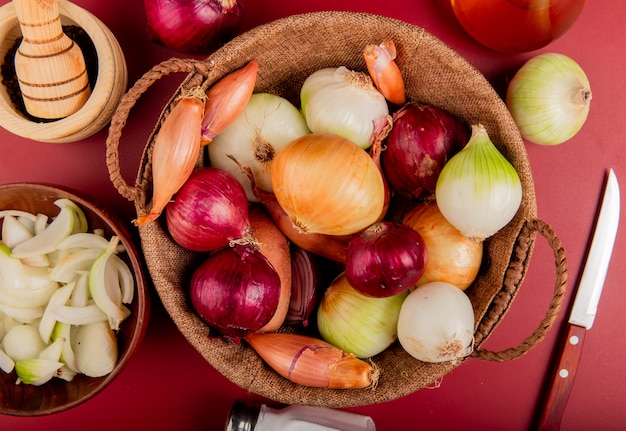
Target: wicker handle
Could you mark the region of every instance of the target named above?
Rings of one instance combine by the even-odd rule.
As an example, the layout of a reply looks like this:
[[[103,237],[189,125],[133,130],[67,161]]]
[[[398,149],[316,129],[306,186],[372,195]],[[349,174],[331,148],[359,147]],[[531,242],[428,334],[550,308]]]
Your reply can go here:
[[[134,84],[121,99],[119,104],[112,117],[106,144],[106,162],[111,180],[120,194],[130,201],[134,201],[144,193],[140,187],[129,186],[122,176],[119,161],[119,143],[123,128],[129,115],[130,111],[142,94],[146,92],[151,85],[161,78],[172,73],[182,72],[187,73],[196,73],[204,77],[208,76],[210,65],[207,61],[188,59],[171,58],[154,66],[139,79]]]
[[[525,272],[521,269],[527,267],[532,242],[531,237],[534,232],[541,234],[549,243],[553,251],[556,267],[556,279],[554,291],[547,313],[536,329],[516,347],[510,348],[497,352],[481,349],[475,350],[471,356],[475,358],[493,361],[503,361],[515,359],[524,355],[542,341],[554,323],[565,298],[567,278],[568,277],[567,262],[564,250],[559,240],[549,225],[542,221],[534,219],[526,222],[522,228],[518,236],[514,254],[506,273],[504,287],[498,295],[513,296]],[[491,328],[483,328],[479,327],[477,332],[485,331],[490,332]],[[503,310],[493,310],[498,316],[503,316]],[[511,303],[510,299],[502,302],[507,304]],[[501,301],[493,301],[497,303]]]

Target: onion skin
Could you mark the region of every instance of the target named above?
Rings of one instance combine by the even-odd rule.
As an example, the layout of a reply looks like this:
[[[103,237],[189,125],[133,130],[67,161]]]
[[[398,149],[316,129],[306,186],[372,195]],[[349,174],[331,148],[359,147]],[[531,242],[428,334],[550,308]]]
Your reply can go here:
[[[428,193],[434,193],[437,179],[440,172],[444,165],[450,157],[464,147],[469,138],[469,128],[458,119],[442,109],[433,106],[415,102],[409,102],[393,115],[393,128],[385,142],[387,149],[383,151],[381,159],[383,171],[392,189],[399,193],[409,197],[418,198]]]
[[[249,208],[248,215],[251,228],[251,235],[257,244],[260,251],[268,260],[276,271],[280,279],[281,289],[280,298],[275,313],[269,322],[257,331],[261,332],[272,332],[278,330],[283,323],[288,312],[291,294],[291,281],[292,283],[290,246],[286,237],[273,221],[265,208],[262,205],[256,204]]]
[[[227,246],[230,242],[248,236],[250,229],[248,214],[248,202],[243,188],[236,178],[226,171],[211,167],[202,167],[193,171],[189,178],[166,208],[166,219],[168,231],[176,243],[189,250],[201,252],[214,251]]]
[[[355,290],[364,295],[379,298],[391,296],[405,291],[413,287],[422,276],[425,270],[427,259],[427,250],[421,235],[415,230],[408,226],[398,223],[384,221],[372,225],[353,238],[349,244],[345,267],[345,274],[348,281]]]
[[[417,204],[404,215],[403,223],[415,230],[421,235],[428,253],[428,258],[423,275],[415,285],[420,286],[429,282],[438,281],[448,282],[463,290],[467,289],[477,277],[481,265],[483,253],[483,242],[474,240],[464,236],[452,225],[446,219],[440,211],[435,201]]]
[[[144,7],[150,36],[171,48],[184,53],[195,54],[208,53],[234,37],[240,29],[244,6],[242,0],[144,0]]]
[[[371,387],[376,385],[379,373],[376,368],[351,354],[346,353],[327,342],[316,338],[297,334],[283,333],[269,333],[263,334],[253,333],[248,335],[244,338],[250,345],[272,369],[285,378],[295,383],[311,387],[338,389],[354,389]]]
[[[306,233],[317,233],[331,235],[351,235],[367,227],[378,220],[385,209],[385,188],[382,174],[368,153],[353,142],[337,135],[313,133],[296,139],[283,148],[275,157],[271,167],[271,176],[272,188],[278,202],[288,215],[295,227]]]
[[[255,195],[268,211],[274,221],[285,235],[296,245],[310,252],[334,261],[341,263],[345,262],[348,245],[353,235],[349,235],[343,236],[309,233],[304,232],[296,227],[289,216],[278,202],[274,194],[263,190],[258,187],[252,172],[248,167],[239,165],[251,181],[251,187]]]
[[[190,287],[191,302],[198,315],[226,339],[236,343],[249,332],[257,331],[267,324],[275,313],[280,299],[281,289],[280,279],[275,269],[254,245],[237,245],[220,250],[211,256],[198,267],[192,276]]]

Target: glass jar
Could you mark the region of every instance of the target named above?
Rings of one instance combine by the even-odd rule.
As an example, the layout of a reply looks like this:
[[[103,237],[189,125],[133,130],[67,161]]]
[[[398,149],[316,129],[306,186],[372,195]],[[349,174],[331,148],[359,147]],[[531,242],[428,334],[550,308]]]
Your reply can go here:
[[[540,49],[564,34],[574,23],[580,15],[587,0],[451,0],[452,9],[460,23],[471,36],[485,46],[500,52],[526,52]]]
[[[372,419],[367,416],[345,411],[321,407],[292,405],[279,409],[271,408],[264,404],[259,407],[248,406],[242,403],[235,403],[231,411],[224,431],[375,431],[375,425]]]

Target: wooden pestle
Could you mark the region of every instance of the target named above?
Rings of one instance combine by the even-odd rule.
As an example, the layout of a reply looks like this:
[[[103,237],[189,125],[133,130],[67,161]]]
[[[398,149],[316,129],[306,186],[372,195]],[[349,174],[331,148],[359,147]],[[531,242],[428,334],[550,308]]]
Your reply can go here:
[[[20,26],[23,39],[15,55],[16,74],[27,112],[35,117],[43,119],[59,119],[67,117],[80,109],[90,96],[91,91],[83,54],[79,46],[63,32],[57,0],[12,0]]]

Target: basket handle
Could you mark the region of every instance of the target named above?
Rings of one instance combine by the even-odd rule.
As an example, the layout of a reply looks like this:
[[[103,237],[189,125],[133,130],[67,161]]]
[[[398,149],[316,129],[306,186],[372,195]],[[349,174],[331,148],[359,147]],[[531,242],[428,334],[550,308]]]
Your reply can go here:
[[[512,258],[506,273],[503,290],[498,294],[511,297],[515,292],[524,274],[523,268],[530,256],[533,232],[538,232],[547,240],[553,251],[556,267],[556,278],[554,292],[547,313],[536,329],[516,347],[512,347],[501,351],[496,352],[483,349],[477,349],[470,356],[474,358],[501,362],[518,358],[524,355],[542,341],[554,323],[565,298],[567,280],[568,276],[567,263],[563,247],[551,227],[541,220],[534,219],[526,222],[518,235],[514,258]],[[498,311],[493,310],[501,316],[503,311],[501,305]],[[493,328],[486,328],[487,334]],[[479,327],[478,332],[486,329]],[[511,300],[502,302],[509,304]]]
[[[182,72],[187,73],[195,73],[207,78],[211,66],[210,62],[192,59],[171,58],[154,66],[141,77],[135,83],[123,96],[112,117],[106,144],[106,162],[110,178],[119,193],[130,201],[135,201],[138,197],[142,197],[144,192],[140,187],[130,186],[122,177],[119,160],[119,143],[123,128],[129,115],[130,111],[142,94],[146,92],[151,85],[161,78],[172,73]]]

